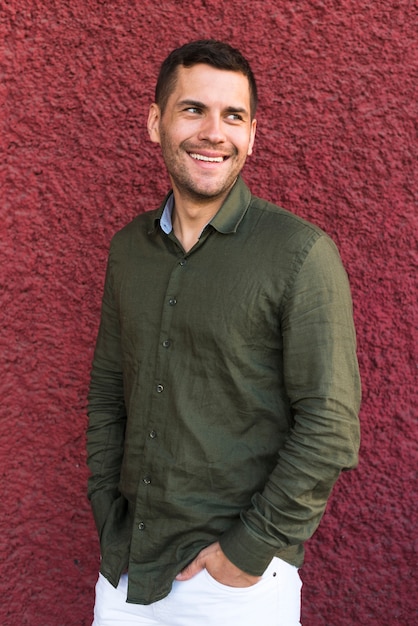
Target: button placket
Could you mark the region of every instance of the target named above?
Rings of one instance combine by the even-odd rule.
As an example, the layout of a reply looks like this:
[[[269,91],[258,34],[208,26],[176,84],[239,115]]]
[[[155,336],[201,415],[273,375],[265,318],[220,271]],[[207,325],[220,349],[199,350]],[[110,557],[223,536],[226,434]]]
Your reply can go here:
[[[148,425],[148,429],[145,436],[148,443],[145,447],[140,481],[138,487],[138,506],[137,510],[139,514],[136,520],[138,531],[142,532],[146,530],[146,520],[141,519],[141,511],[146,510],[146,503],[151,503],[153,498],[158,491],[158,487],[151,486],[155,477],[158,485],[158,476],[153,474],[158,471],[158,466],[154,465],[156,456],[158,452],[158,435],[164,435],[164,426],[161,422],[161,416],[164,412],[165,406],[168,400],[167,391],[167,374],[171,357],[171,352],[175,344],[171,336],[171,332],[173,318],[177,313],[176,309],[178,302],[177,296],[179,285],[184,275],[183,268],[186,264],[186,259],[177,259],[168,282],[159,331],[159,352],[155,366],[154,375],[153,401],[150,410]]]

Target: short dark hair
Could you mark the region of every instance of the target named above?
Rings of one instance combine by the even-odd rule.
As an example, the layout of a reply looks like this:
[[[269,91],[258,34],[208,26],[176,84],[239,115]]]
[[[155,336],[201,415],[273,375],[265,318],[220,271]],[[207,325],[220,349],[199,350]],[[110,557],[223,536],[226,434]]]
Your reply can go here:
[[[215,68],[232,71],[239,72],[246,76],[249,82],[250,96],[251,117],[254,118],[258,101],[256,81],[248,61],[243,56],[240,51],[226,43],[211,39],[190,42],[172,51],[162,63],[157,81],[155,93],[155,100],[163,114],[169,96],[174,90],[177,74],[178,66],[191,67],[200,63],[209,65]]]

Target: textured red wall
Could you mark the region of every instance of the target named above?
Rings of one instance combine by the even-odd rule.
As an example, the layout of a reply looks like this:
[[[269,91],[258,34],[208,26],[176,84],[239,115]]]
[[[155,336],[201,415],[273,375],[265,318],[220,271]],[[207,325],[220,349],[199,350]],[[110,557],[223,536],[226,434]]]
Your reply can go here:
[[[99,551],[85,492],[85,398],[97,324],[107,248],[111,235],[137,213],[155,207],[168,187],[158,148],[149,142],[144,126],[159,63],[170,49],[192,38],[212,36],[229,41],[247,54],[259,79],[261,100],[257,148],[245,175],[254,191],[321,225],[336,240],[351,278],[364,389],[362,412],[363,442],[359,469],[340,478],[319,531],[310,543],[304,573],[303,626],[329,626],[413,624],[417,601],[413,588],[413,522],[417,514],[412,492],[416,463],[416,398],[414,394],[414,318],[416,307],[416,214],[416,146],[413,142],[417,108],[416,3],[408,0],[329,0],[262,0],[203,0],[159,3],[124,0],[0,0],[1,148],[1,219],[0,274],[2,291],[0,347],[2,351],[0,449],[2,484],[0,523],[0,623],[4,626],[77,626],[90,624]]]

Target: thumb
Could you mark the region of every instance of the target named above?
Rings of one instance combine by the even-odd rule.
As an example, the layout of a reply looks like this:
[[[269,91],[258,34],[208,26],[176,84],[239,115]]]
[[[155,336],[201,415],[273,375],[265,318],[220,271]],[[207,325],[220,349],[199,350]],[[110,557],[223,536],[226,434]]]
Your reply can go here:
[[[185,581],[190,579],[200,572],[204,568],[204,564],[203,560],[197,558],[188,565],[176,576],[176,580],[181,581]]]

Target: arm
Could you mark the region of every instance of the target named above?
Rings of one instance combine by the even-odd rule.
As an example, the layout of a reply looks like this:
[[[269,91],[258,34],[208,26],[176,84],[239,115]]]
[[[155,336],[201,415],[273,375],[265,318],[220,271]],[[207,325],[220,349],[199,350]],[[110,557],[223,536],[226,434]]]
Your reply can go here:
[[[312,247],[295,278],[287,291],[281,321],[284,346],[284,371],[287,391],[291,404],[294,421],[285,446],[279,452],[277,464],[261,493],[254,494],[251,508],[242,513],[240,520],[219,539],[223,554],[237,567],[253,576],[261,575],[273,556],[281,550],[304,542],[314,533],[320,521],[333,486],[342,470],[356,466],[359,441],[358,411],[360,398],[360,387],[356,356],[356,348],[351,299],[347,278],[335,247],[327,237],[320,237]]]
[[[93,363],[88,403],[89,424],[87,431],[87,461],[91,474],[88,483],[88,496],[91,501],[93,513],[99,536],[113,502],[119,495],[118,487],[123,454],[126,416],[123,391],[123,384],[120,349],[120,337],[119,320],[114,301],[110,268],[109,262],[106,278],[102,306],[101,319]]]

